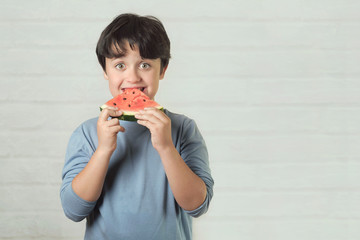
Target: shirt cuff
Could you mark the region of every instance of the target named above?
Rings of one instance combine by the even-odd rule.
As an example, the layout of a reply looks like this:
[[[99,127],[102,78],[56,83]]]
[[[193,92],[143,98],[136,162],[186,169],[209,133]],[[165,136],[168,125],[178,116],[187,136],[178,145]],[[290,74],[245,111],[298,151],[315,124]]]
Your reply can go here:
[[[206,197],[203,203],[197,208],[193,210],[184,210],[185,212],[191,216],[196,218],[197,217],[201,216],[203,214],[207,211],[208,197],[208,195],[206,195]]]
[[[87,201],[78,196],[73,190],[71,184],[67,187],[67,188],[64,193],[63,199],[62,199],[64,208],[65,215],[72,220],[77,222],[82,220],[90,214],[96,204],[96,201],[93,202]]]

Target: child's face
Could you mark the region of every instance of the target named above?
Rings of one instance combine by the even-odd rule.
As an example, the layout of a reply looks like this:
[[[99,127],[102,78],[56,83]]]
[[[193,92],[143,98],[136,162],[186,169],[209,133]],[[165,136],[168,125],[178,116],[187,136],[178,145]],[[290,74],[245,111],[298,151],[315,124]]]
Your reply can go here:
[[[142,90],[150,99],[154,99],[158,89],[159,84],[159,80],[163,79],[166,69],[164,69],[160,74],[160,69],[161,65],[160,58],[156,59],[143,59],[140,55],[138,47],[135,47],[133,51],[128,44],[126,50],[126,55],[122,57],[118,58],[106,58],[106,71],[104,72],[104,76],[109,82],[109,88],[112,95],[114,97],[122,93],[125,88],[138,88]]]

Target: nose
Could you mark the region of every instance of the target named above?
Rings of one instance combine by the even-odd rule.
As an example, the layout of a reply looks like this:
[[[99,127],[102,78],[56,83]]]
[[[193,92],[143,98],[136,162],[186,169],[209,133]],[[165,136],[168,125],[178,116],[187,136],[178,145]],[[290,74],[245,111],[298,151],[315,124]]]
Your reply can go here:
[[[128,70],[126,78],[127,82],[131,83],[135,83],[141,81],[141,78],[136,68],[132,68],[128,69]]]

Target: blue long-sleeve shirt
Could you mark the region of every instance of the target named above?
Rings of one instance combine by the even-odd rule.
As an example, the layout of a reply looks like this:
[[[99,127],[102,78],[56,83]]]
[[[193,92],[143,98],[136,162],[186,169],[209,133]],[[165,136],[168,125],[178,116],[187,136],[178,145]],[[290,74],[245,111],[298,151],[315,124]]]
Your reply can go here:
[[[208,155],[205,143],[194,121],[183,115],[175,114],[165,109],[165,113],[171,118],[172,140],[177,150],[185,162],[205,183],[207,190],[207,196],[202,205],[193,211],[187,211],[183,209],[176,203],[167,179],[160,157],[152,145],[150,131],[145,127],[133,122],[121,121],[121,125],[127,130],[123,133],[119,133],[117,139],[117,147],[110,159],[108,170],[100,198],[94,202],[85,201],[74,192],[71,185],[73,179],[86,165],[98,146],[97,129],[97,118],[90,119],[79,126],[72,135],[68,144],[62,176],[63,180],[60,193],[62,205],[66,216],[74,221],[80,221],[87,218],[85,239],[126,239],[147,240],[192,239],[192,217],[198,217],[206,212],[213,194],[213,188],[214,182],[211,176],[208,159]]]

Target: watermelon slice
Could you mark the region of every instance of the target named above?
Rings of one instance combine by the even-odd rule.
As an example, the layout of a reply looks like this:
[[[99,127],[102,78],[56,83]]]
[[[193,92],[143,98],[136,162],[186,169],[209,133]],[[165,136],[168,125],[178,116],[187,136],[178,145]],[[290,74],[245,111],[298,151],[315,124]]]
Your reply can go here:
[[[152,100],[145,94],[140,90],[136,88],[128,88],[130,89],[125,89],[123,93],[117,96],[110,100],[100,107],[101,111],[106,108],[110,106],[112,107],[116,107],[124,113],[119,117],[120,120],[131,121],[137,121],[134,115],[140,111],[147,107],[155,107],[163,111],[163,107],[156,102]]]

